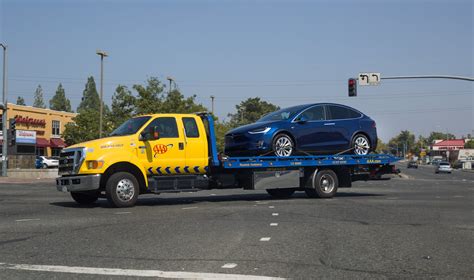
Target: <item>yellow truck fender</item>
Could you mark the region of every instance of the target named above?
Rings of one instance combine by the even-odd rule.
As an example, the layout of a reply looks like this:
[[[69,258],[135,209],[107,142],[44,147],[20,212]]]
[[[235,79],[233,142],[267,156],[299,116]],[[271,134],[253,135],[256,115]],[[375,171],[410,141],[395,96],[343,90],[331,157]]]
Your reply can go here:
[[[139,164],[140,162],[136,156],[132,156],[128,155],[127,157],[119,156],[116,154],[110,154],[110,156],[106,155],[101,159],[108,164],[107,165],[102,177],[101,182],[101,186],[105,186],[107,179],[113,174],[117,172],[127,172],[131,173],[135,176],[139,183],[141,192],[145,192],[148,186],[148,182],[146,170]]]

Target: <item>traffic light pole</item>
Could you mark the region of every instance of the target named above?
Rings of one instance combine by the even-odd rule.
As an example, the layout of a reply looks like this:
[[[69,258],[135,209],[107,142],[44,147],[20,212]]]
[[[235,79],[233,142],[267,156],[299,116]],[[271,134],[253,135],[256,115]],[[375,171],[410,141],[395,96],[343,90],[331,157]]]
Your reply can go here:
[[[422,78],[429,79],[453,79],[457,80],[474,81],[474,78],[470,77],[457,76],[443,75],[421,75],[417,76],[399,76],[383,77],[379,78],[382,80],[397,79],[424,79]]]
[[[5,177],[7,176],[7,157],[8,144],[7,133],[7,93],[6,95],[7,89],[6,69],[7,59],[7,46],[3,44],[0,44],[0,45],[3,49],[3,55],[4,53],[3,62],[3,97],[2,102],[3,100],[2,117],[2,132],[3,136],[2,151],[2,176]]]

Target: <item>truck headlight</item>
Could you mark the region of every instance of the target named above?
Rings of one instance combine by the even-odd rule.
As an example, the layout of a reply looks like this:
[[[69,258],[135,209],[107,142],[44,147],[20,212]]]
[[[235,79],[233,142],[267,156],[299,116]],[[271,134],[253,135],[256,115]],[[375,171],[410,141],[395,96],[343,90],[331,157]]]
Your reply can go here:
[[[104,161],[91,160],[87,160],[89,161],[86,161],[86,165],[88,169],[101,169],[103,167],[104,163]]]
[[[265,127],[263,128],[256,129],[254,130],[248,131],[249,134],[258,134],[262,133],[264,134],[268,132],[271,128],[272,127]]]

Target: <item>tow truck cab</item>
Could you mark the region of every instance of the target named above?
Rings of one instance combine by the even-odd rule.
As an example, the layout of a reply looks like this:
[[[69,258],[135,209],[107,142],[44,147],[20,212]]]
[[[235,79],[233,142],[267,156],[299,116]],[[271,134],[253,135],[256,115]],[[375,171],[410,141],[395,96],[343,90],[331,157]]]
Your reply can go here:
[[[71,193],[72,199],[81,204],[93,203],[100,197],[106,197],[110,204],[117,207],[134,206],[139,194],[190,191],[196,191],[201,189],[222,188],[266,189],[273,197],[287,197],[297,190],[304,190],[309,196],[332,197],[339,187],[350,187],[353,178],[378,173],[390,173],[392,167],[390,163],[397,160],[390,157],[386,158],[363,156],[346,158],[342,156],[329,157],[307,156],[282,158],[270,157],[228,158],[218,159],[212,116],[206,113],[197,114],[158,114],[135,117],[124,123],[108,137],[73,145],[63,150],[60,157],[59,170],[60,177],[56,179],[57,190]]]

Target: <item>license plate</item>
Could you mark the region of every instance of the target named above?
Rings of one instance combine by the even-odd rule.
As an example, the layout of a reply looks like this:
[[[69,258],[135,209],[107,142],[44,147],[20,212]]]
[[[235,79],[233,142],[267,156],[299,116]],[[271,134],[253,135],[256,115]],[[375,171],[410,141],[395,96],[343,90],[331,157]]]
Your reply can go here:
[[[66,186],[63,186],[62,188],[62,192],[67,192],[68,190]]]

